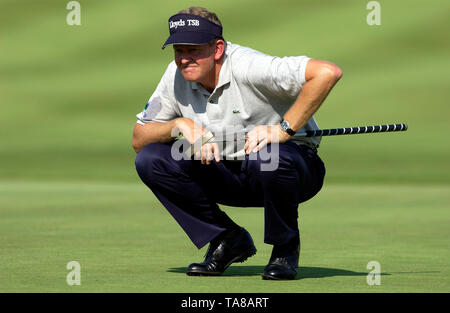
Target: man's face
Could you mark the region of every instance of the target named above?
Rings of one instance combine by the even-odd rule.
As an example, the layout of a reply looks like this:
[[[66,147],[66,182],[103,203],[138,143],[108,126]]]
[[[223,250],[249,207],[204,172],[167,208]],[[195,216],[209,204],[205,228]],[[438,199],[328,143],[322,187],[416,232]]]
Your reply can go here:
[[[187,81],[194,82],[204,82],[214,76],[214,66],[215,62],[214,58],[215,54],[215,45],[204,44],[202,45],[174,45],[175,62],[180,72]]]

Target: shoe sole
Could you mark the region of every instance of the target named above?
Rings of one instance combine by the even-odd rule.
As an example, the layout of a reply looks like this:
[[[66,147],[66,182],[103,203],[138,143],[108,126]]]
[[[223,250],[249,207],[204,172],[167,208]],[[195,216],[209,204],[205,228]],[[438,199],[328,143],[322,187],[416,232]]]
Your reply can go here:
[[[213,272],[197,271],[193,271],[187,272],[185,273],[189,276],[219,276],[233,263],[240,263],[244,262],[249,258],[255,255],[257,251],[255,247],[254,246],[247,250],[247,251],[231,260],[225,267],[223,272]]]
[[[281,278],[276,276],[270,275],[265,275],[263,274],[261,275],[263,280],[294,280],[296,277],[296,275],[292,276],[286,277]]]
[[[274,275],[264,273],[266,272],[264,271],[261,275],[262,279],[265,280],[294,280],[297,276],[297,272],[294,274],[282,276],[282,277]]]

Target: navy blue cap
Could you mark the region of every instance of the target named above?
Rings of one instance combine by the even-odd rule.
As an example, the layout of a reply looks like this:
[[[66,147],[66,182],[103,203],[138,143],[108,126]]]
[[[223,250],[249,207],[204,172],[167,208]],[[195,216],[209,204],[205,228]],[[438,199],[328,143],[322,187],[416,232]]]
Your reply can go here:
[[[212,22],[205,18],[196,15],[188,14],[176,14],[169,18],[169,29],[170,35],[162,47],[163,50],[168,45],[176,44],[197,45],[208,43],[216,37],[222,38],[222,27]]]

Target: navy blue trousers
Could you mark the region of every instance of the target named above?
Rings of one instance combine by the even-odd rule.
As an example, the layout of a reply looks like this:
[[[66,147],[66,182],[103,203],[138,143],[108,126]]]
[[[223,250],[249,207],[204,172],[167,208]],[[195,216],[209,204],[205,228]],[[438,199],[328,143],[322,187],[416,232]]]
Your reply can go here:
[[[209,242],[225,230],[238,226],[219,208],[218,204],[239,207],[264,207],[264,242],[268,244],[282,244],[299,237],[298,220],[298,205],[316,195],[322,187],[325,171],[324,164],[314,150],[306,146],[300,146],[290,141],[280,144],[276,170],[263,170],[262,164],[269,162],[266,157],[259,157],[263,150],[256,154],[246,155],[245,159],[240,161],[231,161],[223,160],[206,165],[197,160],[176,160],[171,157],[172,144],[155,143],[145,146],[137,155],[135,163],[138,175],[175,219],[193,242],[199,249]],[[271,149],[270,144],[265,149]]]

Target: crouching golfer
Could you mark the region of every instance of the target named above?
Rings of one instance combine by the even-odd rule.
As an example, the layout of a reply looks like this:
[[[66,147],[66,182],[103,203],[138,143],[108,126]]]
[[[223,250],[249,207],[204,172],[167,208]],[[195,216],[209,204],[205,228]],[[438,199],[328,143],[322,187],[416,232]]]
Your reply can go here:
[[[233,221],[219,208],[218,204],[241,207],[264,207],[264,242],[273,246],[272,254],[262,274],[263,279],[292,279],[296,277],[299,258],[300,240],[298,225],[298,205],[316,195],[322,186],[326,169],[316,152],[321,138],[306,138],[298,143],[288,139],[297,131],[318,129],[313,115],[341,76],[341,71],[335,64],[302,56],[277,58],[225,41],[222,35],[222,26],[216,14],[199,7],[192,7],[169,18],[169,37],[163,46],[172,45],[175,59],[168,67],[144,110],[137,115],[138,119],[134,129],[132,144],[137,154],[135,165],[140,177],[179,224],[199,250],[209,242],[209,249],[203,262],[190,264],[187,269],[187,275],[221,275],[233,262],[242,262],[257,252],[249,233]],[[174,157],[175,138],[180,132],[190,144],[202,142],[206,134],[212,134],[216,140],[204,143],[193,158]],[[226,145],[220,145],[216,135],[234,128],[245,131],[244,141],[238,138]],[[264,167],[268,162],[276,166]]]

